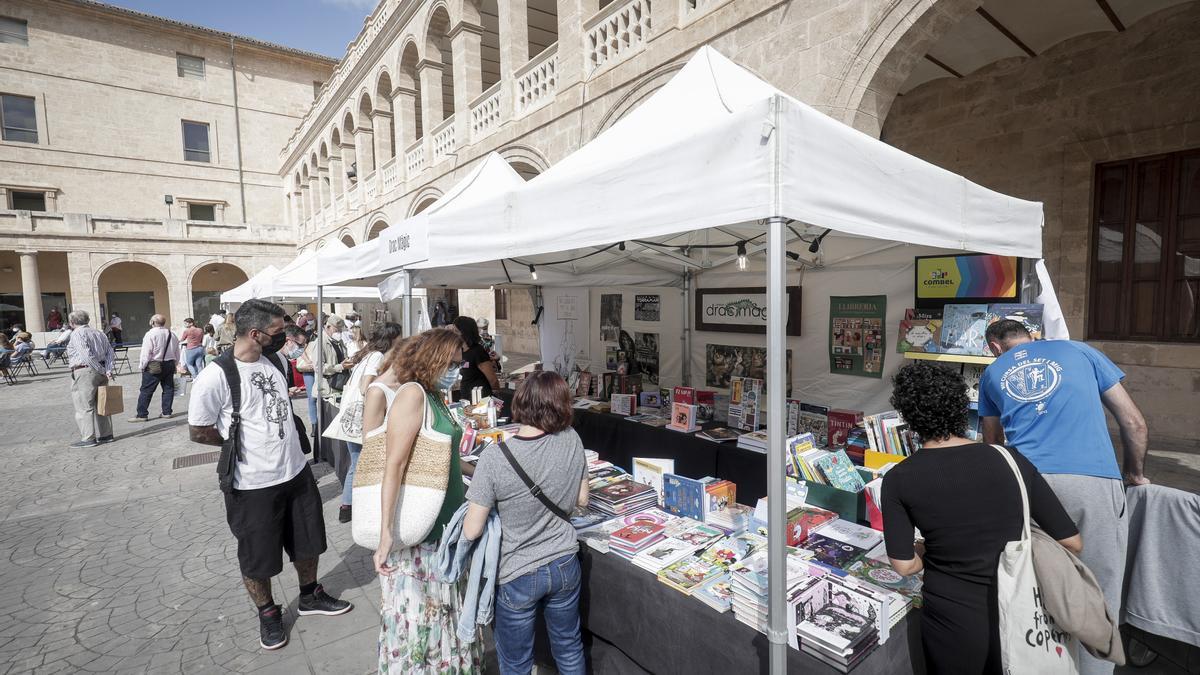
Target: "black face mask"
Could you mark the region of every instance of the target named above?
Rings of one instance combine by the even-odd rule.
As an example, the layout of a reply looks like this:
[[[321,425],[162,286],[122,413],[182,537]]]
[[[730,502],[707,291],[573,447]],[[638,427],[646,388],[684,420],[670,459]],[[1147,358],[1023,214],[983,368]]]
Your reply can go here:
[[[285,331],[281,331],[281,332],[272,336],[272,335],[263,334],[270,338],[269,344],[263,346],[263,351],[267,353],[276,353],[282,349],[287,340],[287,336]]]

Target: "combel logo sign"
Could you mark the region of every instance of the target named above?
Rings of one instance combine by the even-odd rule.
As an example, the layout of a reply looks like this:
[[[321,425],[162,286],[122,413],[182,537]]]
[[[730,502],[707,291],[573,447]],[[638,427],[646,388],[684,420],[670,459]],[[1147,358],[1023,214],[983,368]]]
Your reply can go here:
[[[954,285],[955,282],[943,268],[938,268],[931,271],[928,278],[923,281],[924,286],[947,286]]]

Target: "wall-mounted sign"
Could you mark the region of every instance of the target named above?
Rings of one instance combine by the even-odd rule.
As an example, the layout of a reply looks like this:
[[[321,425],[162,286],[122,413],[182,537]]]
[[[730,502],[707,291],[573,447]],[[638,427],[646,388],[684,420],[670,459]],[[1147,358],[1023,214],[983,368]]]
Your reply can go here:
[[[768,313],[766,290],[763,286],[742,288],[727,288],[697,289],[695,305],[695,329],[703,331],[732,332],[766,334]],[[801,336],[801,287],[788,287],[787,292],[787,320],[786,335]]]
[[[940,308],[949,303],[961,304],[968,303],[1017,302],[1019,293],[1018,275],[1020,266],[1018,257],[983,254],[965,254],[949,256],[923,256],[915,258],[915,308]]]
[[[410,264],[427,260],[429,255],[427,219],[422,217],[414,217],[388,227],[379,236],[379,263],[383,271],[396,270]]]
[[[829,333],[830,373],[881,378],[884,364],[886,307],[887,295],[872,296],[830,296],[830,324]]]

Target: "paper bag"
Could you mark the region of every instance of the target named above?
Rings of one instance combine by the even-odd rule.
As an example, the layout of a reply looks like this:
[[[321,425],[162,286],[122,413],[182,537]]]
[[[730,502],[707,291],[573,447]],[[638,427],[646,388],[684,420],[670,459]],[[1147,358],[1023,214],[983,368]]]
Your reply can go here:
[[[121,385],[105,385],[97,388],[97,414],[101,416],[109,416],[119,414],[124,412],[123,403],[123,393]]]

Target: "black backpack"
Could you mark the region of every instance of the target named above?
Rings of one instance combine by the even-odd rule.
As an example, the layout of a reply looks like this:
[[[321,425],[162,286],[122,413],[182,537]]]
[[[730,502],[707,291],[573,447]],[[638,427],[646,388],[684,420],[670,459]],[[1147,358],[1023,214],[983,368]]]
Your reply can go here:
[[[221,368],[225,375],[230,391],[232,410],[231,419],[227,437],[222,444],[217,469],[220,489],[228,495],[233,489],[233,469],[237,461],[241,460],[243,456],[241,451],[239,438],[241,417],[240,412],[240,376],[234,359],[233,350],[229,349],[219,355],[213,362]],[[292,417],[304,455],[310,454],[312,450],[303,423],[293,411]],[[287,383],[291,383],[290,365],[280,361],[277,355],[268,355],[268,359],[281,371]]]

